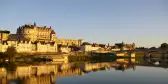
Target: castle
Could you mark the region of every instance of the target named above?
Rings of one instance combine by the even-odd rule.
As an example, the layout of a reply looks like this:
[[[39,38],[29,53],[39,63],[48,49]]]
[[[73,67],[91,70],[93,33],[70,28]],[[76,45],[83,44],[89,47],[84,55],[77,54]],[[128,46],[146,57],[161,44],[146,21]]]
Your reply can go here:
[[[54,30],[51,29],[51,25],[50,27],[45,27],[47,26],[42,27],[36,26],[36,23],[33,24],[35,25],[30,24],[26,24],[22,26],[17,29],[17,33],[16,33],[18,41],[19,40],[29,40],[34,42],[37,41],[56,41],[56,32],[55,34]]]
[[[54,30],[50,27],[45,26],[41,27],[42,26],[36,26],[36,23],[32,24],[27,24],[20,26],[17,29],[16,34],[10,34],[10,31],[0,31],[0,52],[4,52],[6,51],[8,47],[13,46],[16,48],[17,52],[49,52],[57,52],[58,45],[75,46],[79,47],[85,41],[81,39],[77,40],[69,39],[60,39],[56,37],[56,34]]]

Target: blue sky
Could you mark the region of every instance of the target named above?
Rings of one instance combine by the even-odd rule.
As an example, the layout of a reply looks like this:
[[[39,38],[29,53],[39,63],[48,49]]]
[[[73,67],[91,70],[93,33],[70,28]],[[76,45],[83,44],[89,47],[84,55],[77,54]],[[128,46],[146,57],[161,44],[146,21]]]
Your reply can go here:
[[[112,44],[124,41],[127,43],[131,43],[135,42],[137,46],[142,46],[149,47],[154,46],[158,47],[161,43],[166,42],[168,43],[168,0],[0,0],[0,30],[9,30],[13,33],[15,33],[18,26],[29,23],[33,23],[35,21],[37,25],[42,26],[50,26],[56,31],[58,38],[63,38],[78,39],[82,38],[89,42],[105,43],[105,44],[109,43]]]

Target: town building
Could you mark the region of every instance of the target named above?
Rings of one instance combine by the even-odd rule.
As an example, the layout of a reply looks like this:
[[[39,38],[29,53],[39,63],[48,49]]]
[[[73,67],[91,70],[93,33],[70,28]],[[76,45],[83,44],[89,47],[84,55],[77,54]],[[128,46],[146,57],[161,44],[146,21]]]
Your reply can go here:
[[[100,46],[96,44],[92,44],[85,42],[81,45],[81,51],[87,52],[96,51],[100,49],[102,48]]]
[[[65,39],[57,38],[56,41],[57,44],[69,46],[81,46],[84,41],[83,39],[76,40],[70,39]]]
[[[111,49],[113,51],[120,51],[122,49],[117,46],[112,46]]]
[[[135,47],[135,43],[130,44],[126,44],[123,42],[121,43],[117,43],[113,46],[112,50],[116,51],[125,50],[133,50],[137,47]]]
[[[64,45],[58,45],[58,52],[65,53],[70,53],[72,50],[73,49],[68,46]]]
[[[0,30],[0,40],[1,42],[4,41],[8,40],[8,38],[10,31],[4,30]]]

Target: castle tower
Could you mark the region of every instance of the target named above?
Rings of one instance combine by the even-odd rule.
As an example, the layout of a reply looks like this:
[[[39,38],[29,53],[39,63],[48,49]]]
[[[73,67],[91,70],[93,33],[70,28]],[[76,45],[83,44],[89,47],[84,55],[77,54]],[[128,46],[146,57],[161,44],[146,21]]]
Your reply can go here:
[[[79,39],[78,42],[78,46],[81,46],[84,42],[84,40],[83,39]]]
[[[36,22],[34,22],[34,26],[36,26]]]
[[[53,29],[51,32],[51,41],[56,41],[56,34]]]

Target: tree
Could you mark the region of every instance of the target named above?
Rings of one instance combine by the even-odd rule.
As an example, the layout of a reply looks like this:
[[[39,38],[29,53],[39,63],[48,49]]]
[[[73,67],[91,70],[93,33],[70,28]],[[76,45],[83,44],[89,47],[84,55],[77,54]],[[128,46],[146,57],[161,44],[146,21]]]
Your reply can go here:
[[[14,58],[17,52],[15,48],[16,47],[8,47],[5,53],[5,54],[9,60],[9,61],[13,61]]]
[[[154,46],[149,49],[151,49],[156,50],[154,49],[158,49]]]
[[[0,52],[0,59],[6,60],[4,59],[7,57],[4,53]]]
[[[168,44],[166,43],[162,43],[160,47],[162,50],[168,50]]]

